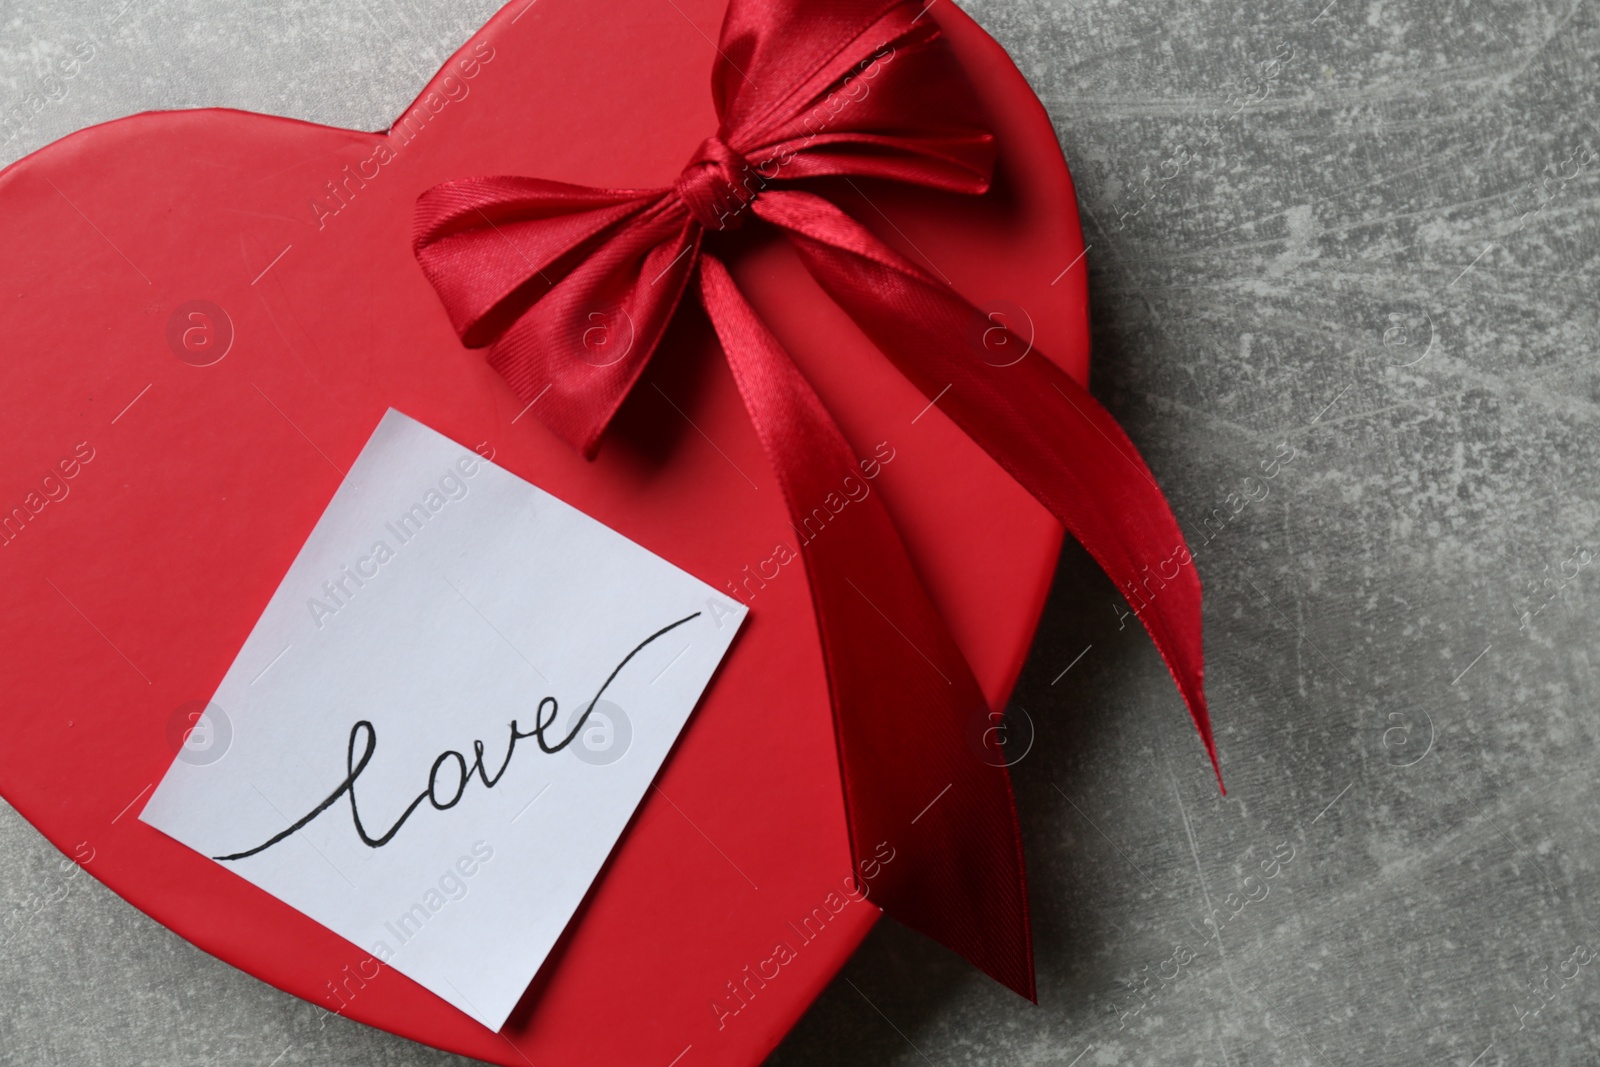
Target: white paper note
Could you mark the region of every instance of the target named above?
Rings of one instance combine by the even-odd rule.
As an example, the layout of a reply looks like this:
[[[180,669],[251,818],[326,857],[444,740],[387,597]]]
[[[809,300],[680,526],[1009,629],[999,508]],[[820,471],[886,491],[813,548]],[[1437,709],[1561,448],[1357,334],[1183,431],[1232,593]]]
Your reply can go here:
[[[358,457],[143,812],[142,820],[218,862],[424,986],[493,1030],[500,1028],[569,921],[645,793],[743,620],[744,607],[575,509],[392,409]]]

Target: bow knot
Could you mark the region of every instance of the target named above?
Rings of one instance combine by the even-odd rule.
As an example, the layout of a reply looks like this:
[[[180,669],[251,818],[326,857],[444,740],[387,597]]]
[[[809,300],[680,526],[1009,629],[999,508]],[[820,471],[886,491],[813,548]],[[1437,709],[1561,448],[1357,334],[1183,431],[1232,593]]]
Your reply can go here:
[[[768,183],[759,172],[740,154],[715,135],[704,141],[684,169],[675,186],[675,190],[693,218],[706,230],[735,230],[744,224],[747,209]]]

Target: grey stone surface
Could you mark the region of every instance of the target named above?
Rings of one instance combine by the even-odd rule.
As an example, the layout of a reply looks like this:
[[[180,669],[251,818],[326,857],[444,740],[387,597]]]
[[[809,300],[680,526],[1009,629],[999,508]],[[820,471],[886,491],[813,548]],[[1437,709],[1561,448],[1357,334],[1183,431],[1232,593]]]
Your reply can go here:
[[[885,921],[774,1055],[771,1064],[1336,1065],[1576,1065],[1600,1062],[1600,968],[1568,962],[1579,945],[1600,951],[1595,820],[1600,569],[1579,564],[1600,546],[1600,367],[1595,364],[1600,11],[1594,4],[1405,0],[1071,5],[1060,0],[977,0],[970,9],[1011,51],[1048,106],[1079,184],[1094,301],[1096,388],[1146,454],[1193,539],[1207,593],[1208,683],[1230,794],[1220,798],[1156,655],[1080,552],[1069,550],[1015,702],[1037,724],[1036,746],[1014,769],[1032,869],[1041,1004],[1024,1004],[939,949]],[[192,949],[86,878],[68,879],[53,849],[8,809],[0,817],[0,909],[26,915],[0,953],[0,1064],[438,1064],[463,1062],[319,1013]],[[236,4],[12,0],[0,13],[0,100],[20,100],[51,59],[90,39],[96,58],[0,150],[6,160],[89,123],[146,108],[224,104],[354,127],[379,128],[494,4]]]

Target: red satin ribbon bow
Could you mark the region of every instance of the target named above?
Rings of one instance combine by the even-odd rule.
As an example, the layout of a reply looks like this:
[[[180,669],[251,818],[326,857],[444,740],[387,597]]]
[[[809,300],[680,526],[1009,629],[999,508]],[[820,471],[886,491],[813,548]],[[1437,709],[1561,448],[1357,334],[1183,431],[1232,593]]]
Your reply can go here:
[[[644,190],[596,189],[525,177],[475,177],[438,185],[418,201],[414,251],[467,346],[489,346],[488,360],[548,427],[592,458],[604,430],[653,353],[694,281],[798,528],[806,511],[858,470],[854,452],[810,386],[704,244],[705,235],[759,221],[783,230],[818,283],[911,381],[1053,513],[1123,590],[1134,590],[1154,561],[1188,556],[1183,536],[1145,464],[1113,418],[1074,380],[1041,354],[1001,368],[973,356],[971,338],[994,326],[980,310],[889,247],[831,201],[805,188],[807,178],[877,178],[970,195],[987,191],[995,152],[962,71],[918,3],[893,0],[732,0],[711,81],[720,123],[671,188]],[[917,577],[878,493],[829,521],[829,535],[802,543],[828,677],[852,850],[858,862],[887,840],[905,860],[883,868],[872,897],[890,915],[950,947],[1013,990],[1035,999],[1033,963],[1018,819],[1003,756],[981,760],[969,742],[971,722],[988,711],[978,683]],[[1214,765],[1216,760],[1202,688],[1200,588],[1193,566],[1181,566],[1140,616],[1177,683]],[[619,359],[601,366],[583,342],[597,309],[634,324],[634,343]]]

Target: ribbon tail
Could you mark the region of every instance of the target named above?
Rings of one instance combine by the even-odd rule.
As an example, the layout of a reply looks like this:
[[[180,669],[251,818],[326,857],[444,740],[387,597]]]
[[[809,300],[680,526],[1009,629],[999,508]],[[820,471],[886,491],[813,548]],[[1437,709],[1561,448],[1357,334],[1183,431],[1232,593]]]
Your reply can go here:
[[[814,600],[832,707],[851,846],[858,876],[875,864],[878,874],[864,888],[886,913],[952,949],[1005,985],[1033,1001],[1036,995],[1020,830],[1004,756],[990,735],[991,713],[971,670],[917,576],[887,510],[863,474],[848,442],[804,377],[747,303],[720,261],[705,257],[700,274],[703,301],[787,502]],[[824,502],[849,499],[836,514]]]
[[[784,229],[814,278],[909,379],[1058,519],[1091,555],[1135,609],[1183,696],[1221,787],[1222,781],[1203,688],[1201,587],[1186,540],[1149,468],[1113,417],[1083,387],[1038,351],[1000,367],[986,341],[1003,329],[949,287],[906,260],[834,204],[808,193],[783,190],[765,194],[753,205],[760,216]],[[1010,351],[1023,351],[1026,343],[1007,332]]]

